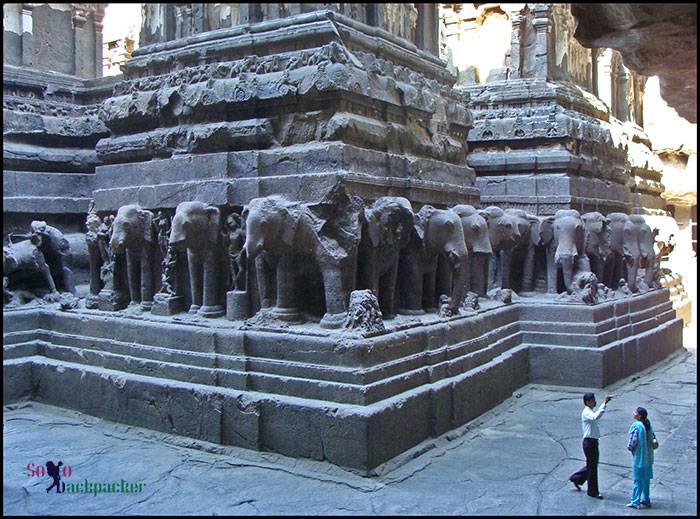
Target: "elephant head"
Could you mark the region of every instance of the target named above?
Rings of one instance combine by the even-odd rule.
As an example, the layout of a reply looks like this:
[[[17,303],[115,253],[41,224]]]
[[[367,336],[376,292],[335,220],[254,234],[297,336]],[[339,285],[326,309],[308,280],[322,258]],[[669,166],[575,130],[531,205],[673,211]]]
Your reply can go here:
[[[597,212],[589,212],[582,215],[581,218],[584,224],[584,249],[590,258],[594,256],[600,258],[602,262],[606,262],[612,251],[611,246],[611,237],[610,219]]]
[[[608,215],[611,223],[611,247],[612,251],[622,257],[626,271],[625,278],[631,291],[636,292],[636,280],[640,257],[639,238],[639,230],[637,225],[633,222],[631,217],[623,213],[612,213]]]
[[[262,198],[255,198],[243,209],[242,218],[245,222],[246,233],[245,248],[246,256],[253,261],[262,251],[281,252],[286,248],[292,247],[299,220],[299,215],[292,203],[279,196],[271,196]]]
[[[133,247],[137,249],[141,248],[144,244],[144,242],[153,243],[155,239],[152,227],[153,213],[138,206],[133,204],[120,207],[114,220],[112,227],[112,234],[110,242],[110,247],[113,253],[122,253],[127,248]]]
[[[219,224],[220,214],[219,209],[203,202],[183,202],[178,205],[173,219],[168,243],[177,250],[187,249],[191,251],[198,251],[203,252],[207,250],[213,245],[218,243],[220,235],[220,228]]]
[[[550,245],[554,237],[554,216],[546,216],[540,217],[532,215],[528,215],[527,218],[530,223],[530,243],[534,246],[546,247]]]
[[[408,244],[413,223],[413,212],[409,201],[402,197],[380,197],[369,207],[364,209],[364,230],[367,234],[373,247],[389,247],[395,251],[402,249]]]
[[[653,278],[653,272],[655,264],[655,254],[654,249],[655,233],[647,223],[642,215],[630,215],[629,219],[634,226],[637,239],[639,254],[639,261],[637,264],[637,268],[641,267],[645,268],[645,279],[647,286],[651,286]]]
[[[504,212],[503,210],[495,206],[490,206],[478,212],[486,221],[488,225],[490,242],[493,251],[512,248],[520,241],[522,225],[518,225],[517,218],[513,214]]]
[[[446,256],[452,268],[458,270],[466,261],[468,253],[460,219],[456,214],[450,211],[436,209],[426,204],[416,215],[416,222],[415,229],[428,251],[435,253],[441,253]]]
[[[480,253],[491,254],[492,250],[488,224],[486,220],[473,206],[461,204],[450,209],[457,214],[460,218],[467,247],[470,253]]]
[[[556,246],[554,261],[555,265],[562,268],[564,283],[567,291],[571,291],[574,274],[574,269],[577,258],[583,251],[584,232],[583,225],[579,212],[575,210],[558,210],[555,214],[554,218],[553,235]]]
[[[453,274],[453,285],[451,295],[451,310],[456,312],[461,304],[469,282],[469,255],[465,240],[460,217],[451,210],[442,210],[426,205],[415,216],[415,232],[422,241],[426,258],[426,264],[430,264],[432,260],[441,254],[446,258]]]

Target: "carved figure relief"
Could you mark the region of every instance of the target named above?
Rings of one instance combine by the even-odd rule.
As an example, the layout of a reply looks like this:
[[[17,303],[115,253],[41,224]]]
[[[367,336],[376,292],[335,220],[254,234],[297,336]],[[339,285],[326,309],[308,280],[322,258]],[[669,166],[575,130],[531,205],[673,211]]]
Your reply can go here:
[[[458,205],[450,209],[460,217],[463,231],[469,255],[470,269],[470,279],[468,285],[468,289],[480,296],[486,296],[488,273],[488,262],[493,251],[490,240],[488,224],[485,218],[471,205]]]
[[[140,303],[143,310],[150,310],[153,304],[153,298],[155,290],[155,269],[158,265],[155,259],[155,254],[157,245],[153,225],[153,213],[136,205],[128,205],[120,208],[112,225],[112,235],[110,241],[110,247],[112,254],[126,253],[126,261],[128,284],[130,299],[131,303]]]
[[[326,308],[320,325],[329,328],[340,328],[345,322],[349,294],[354,288],[358,246],[360,237],[360,210],[363,204],[359,198],[347,195],[342,185],[337,185],[322,202],[315,204],[292,202],[280,196],[253,199],[244,210],[243,217],[246,222],[246,255],[255,265],[261,306],[262,310],[271,309],[274,316],[282,321],[295,322],[300,320],[295,276],[301,261],[314,261],[318,266],[322,274]]]
[[[70,255],[70,246],[62,232],[43,221],[32,221],[30,225],[32,243],[41,251],[51,271],[51,274],[56,285],[56,289],[60,292],[69,292],[73,293],[75,290],[72,272],[67,265]]]
[[[361,289],[371,289],[378,299],[381,310],[385,318],[390,319],[395,315],[395,289],[397,280],[399,255],[403,248],[408,245],[413,224],[413,212],[409,201],[401,197],[381,197],[362,212],[362,234],[359,246],[357,285]]]
[[[176,250],[186,250],[192,302],[189,312],[205,317],[218,317],[225,314],[224,305],[226,284],[224,282],[225,265],[224,258],[223,237],[220,228],[220,213],[218,208],[199,202],[182,202],[177,206],[170,233],[169,244]]]
[[[457,214],[449,210],[442,210],[426,205],[415,215],[413,229],[409,243],[403,250],[400,259],[400,277],[402,282],[400,291],[401,305],[399,313],[410,314],[419,314],[427,310],[433,312],[437,310],[437,296],[436,292],[438,257],[442,256],[446,259],[452,274],[452,289],[447,310],[453,315],[458,314],[466,291],[469,278],[469,256],[460,218]]]

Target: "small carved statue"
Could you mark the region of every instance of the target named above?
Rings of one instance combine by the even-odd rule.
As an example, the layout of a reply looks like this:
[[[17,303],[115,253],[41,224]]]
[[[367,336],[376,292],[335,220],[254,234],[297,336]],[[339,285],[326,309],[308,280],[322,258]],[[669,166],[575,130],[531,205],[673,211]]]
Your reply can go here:
[[[226,224],[226,237],[229,262],[230,282],[230,290],[242,291],[246,291],[246,266],[245,243],[245,222],[240,215],[234,212],[227,217]]]
[[[385,327],[382,319],[382,315],[377,298],[371,290],[354,290],[350,295],[348,314],[344,327],[350,329],[358,329],[365,333],[380,333],[385,331]]]
[[[112,234],[110,242],[110,247],[113,254],[126,253],[127,273],[130,297],[131,303],[139,303],[144,310],[150,310],[153,304],[153,298],[155,287],[155,270],[158,266],[155,260],[156,241],[153,230],[153,213],[136,205],[121,206],[112,224]]]
[[[348,194],[340,182],[317,205],[289,201],[279,195],[253,199],[244,210],[243,217],[246,221],[246,237],[245,246],[247,259],[254,260],[262,310],[271,309],[272,314],[280,320],[290,322],[300,321],[296,283],[300,261],[311,261],[318,265],[322,276],[325,296],[326,312],[321,322],[321,327],[332,328],[342,327],[346,319],[347,306],[350,292],[354,289],[358,247],[360,239],[360,211],[362,207],[362,200]]]
[[[70,245],[62,232],[43,221],[32,221],[30,224],[31,236],[31,240],[42,253],[49,267],[57,289],[60,292],[67,291],[73,293],[75,290],[73,282],[72,272],[67,265],[70,255]]]
[[[103,255],[103,251],[101,247],[99,232],[103,221],[97,214],[94,208],[94,202],[90,203],[86,220],[86,241],[88,250],[90,266],[90,282],[89,289],[90,295],[85,305],[90,308],[97,308],[97,302],[96,298],[103,287],[103,283],[101,277],[101,269],[107,258]]]
[[[57,300],[59,294],[49,267],[41,251],[31,240],[24,240],[15,244],[8,242],[3,248],[3,280],[5,299],[11,300],[10,287],[13,283],[13,278],[18,278],[22,282],[26,282],[27,286],[37,285],[37,281],[48,289],[52,298]]]
[[[182,202],[177,207],[172,223],[168,244],[177,251],[186,250],[189,273],[192,302],[189,312],[205,317],[218,317],[224,315],[225,287],[224,279],[225,272],[223,238],[220,228],[220,212],[218,208],[199,202]]]

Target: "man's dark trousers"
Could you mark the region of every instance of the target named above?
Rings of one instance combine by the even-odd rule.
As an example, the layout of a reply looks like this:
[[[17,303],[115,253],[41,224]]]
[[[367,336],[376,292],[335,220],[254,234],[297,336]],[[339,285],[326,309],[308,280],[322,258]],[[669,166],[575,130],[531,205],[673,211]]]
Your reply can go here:
[[[586,465],[578,471],[571,475],[569,479],[578,485],[582,485],[586,481],[588,482],[587,489],[588,496],[597,496],[599,493],[597,472],[599,456],[599,443],[598,439],[588,438],[583,438],[583,449],[586,460]]]

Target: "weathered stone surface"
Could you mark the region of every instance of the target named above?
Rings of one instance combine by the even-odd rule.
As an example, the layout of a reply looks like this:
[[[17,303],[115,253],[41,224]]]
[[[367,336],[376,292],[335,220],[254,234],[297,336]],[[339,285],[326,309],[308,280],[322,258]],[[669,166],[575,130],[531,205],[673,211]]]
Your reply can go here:
[[[595,5],[572,4],[572,12],[578,21],[575,37],[583,45],[590,48],[606,47],[619,50],[627,67],[646,76],[660,75],[661,81],[661,93],[665,100],[690,122],[697,122],[697,4],[652,4],[599,4]]]

